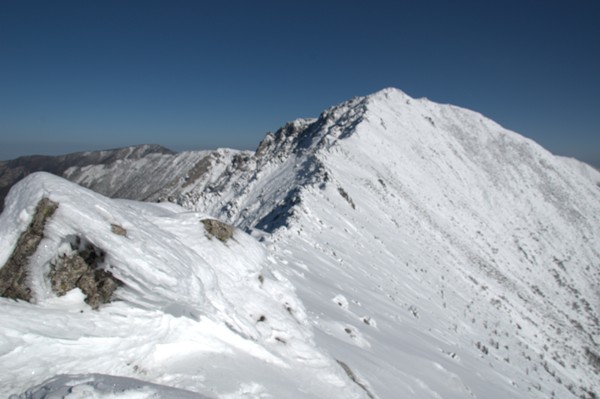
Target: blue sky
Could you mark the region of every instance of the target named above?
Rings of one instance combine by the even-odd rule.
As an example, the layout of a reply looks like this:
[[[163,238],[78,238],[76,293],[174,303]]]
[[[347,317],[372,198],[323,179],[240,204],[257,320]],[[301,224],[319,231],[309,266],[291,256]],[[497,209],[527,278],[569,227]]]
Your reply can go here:
[[[556,154],[573,156],[600,167],[600,4],[597,0],[551,1],[318,1],[131,1],[48,1],[6,0],[0,1],[0,160],[27,154],[54,154],[155,142],[176,150],[224,147],[254,149],[265,134],[298,117],[316,117],[324,108],[358,95],[365,95],[388,86],[398,87],[410,95],[471,108],[534,140]]]

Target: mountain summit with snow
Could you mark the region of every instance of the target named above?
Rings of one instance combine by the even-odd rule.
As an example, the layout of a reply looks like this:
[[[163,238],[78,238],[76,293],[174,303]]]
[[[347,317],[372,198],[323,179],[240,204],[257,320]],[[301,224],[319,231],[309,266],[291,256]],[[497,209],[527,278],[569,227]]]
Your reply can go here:
[[[128,178],[139,161],[151,168],[150,159],[131,160],[125,169],[120,165],[71,167],[63,175],[88,187],[112,187],[111,173],[119,173],[119,189],[131,198],[162,202],[158,204],[109,199],[47,174],[32,175],[11,189],[1,220],[0,274],[16,268],[8,261],[15,257],[43,197],[58,205],[44,225],[39,245],[21,262],[26,278],[15,278],[15,287],[30,291],[30,298],[1,299],[0,393],[42,398],[41,393],[87,391],[102,394],[155,392],[169,398],[168,388],[208,397],[473,398],[592,398],[600,396],[600,321],[600,172],[578,161],[554,156],[537,144],[470,110],[413,98],[394,88],[328,108],[317,119],[299,119],[266,136],[254,153],[220,150],[198,156],[156,155],[164,161],[154,183],[151,176]],[[72,258],[90,259],[89,252],[96,254],[89,267],[115,277],[110,299],[91,310],[89,288],[73,287],[63,294],[52,290],[57,271]],[[110,388],[111,375],[123,377]]]

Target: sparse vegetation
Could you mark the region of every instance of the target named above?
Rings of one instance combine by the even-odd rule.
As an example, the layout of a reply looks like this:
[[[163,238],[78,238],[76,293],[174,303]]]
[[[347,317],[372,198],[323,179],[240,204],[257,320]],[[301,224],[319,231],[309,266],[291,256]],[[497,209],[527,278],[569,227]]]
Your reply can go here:
[[[589,364],[592,366],[595,371],[595,372],[600,374],[600,355],[599,355],[588,347],[584,347],[584,352]]]
[[[478,341],[475,345],[483,354],[487,355],[489,352],[489,350],[485,345]]]

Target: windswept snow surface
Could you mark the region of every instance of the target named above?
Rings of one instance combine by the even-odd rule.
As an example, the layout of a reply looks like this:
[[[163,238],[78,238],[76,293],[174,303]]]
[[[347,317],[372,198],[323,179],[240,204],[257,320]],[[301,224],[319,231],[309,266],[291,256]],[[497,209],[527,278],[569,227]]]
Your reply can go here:
[[[410,97],[396,89],[387,89],[370,96],[357,98],[325,111],[317,120],[298,120],[268,136],[244,168],[218,182],[219,191],[191,190],[177,200],[189,208],[215,215],[258,235],[261,230],[277,262],[287,265],[284,273],[297,289],[316,332],[316,342],[349,367],[372,396],[384,398],[411,397],[415,398],[598,397],[600,393],[600,323],[600,173],[578,162],[554,156],[535,143],[474,112]]]
[[[34,299],[32,303],[0,298],[0,398],[23,393],[23,397],[46,397],[39,393],[63,389],[70,392],[69,398],[90,397],[72,392],[96,393],[92,397],[151,397],[142,393],[158,391],[164,397],[174,397],[166,387],[162,392],[160,386],[178,388],[209,397],[237,398],[252,397],[364,397],[364,393],[337,362],[314,346],[312,332],[303,306],[273,260],[255,239],[238,230],[231,239],[223,242],[207,234],[201,221],[205,216],[171,204],[155,204],[109,199],[50,174],[35,173],[14,186],[6,200],[6,207],[0,218],[0,264],[4,264],[14,249],[19,235],[28,226],[38,202],[45,196],[60,205],[45,227],[44,237],[30,261],[28,278]],[[57,257],[69,253],[75,237],[106,252],[103,267],[124,283],[116,292],[116,300],[93,311],[84,301],[84,294],[77,288],[58,298],[52,291],[47,275]],[[106,379],[103,375],[123,377],[125,382],[138,380],[154,383],[130,392],[132,396],[102,391]],[[56,375],[70,375],[76,380],[80,374],[93,374],[70,390],[66,384],[71,377],[56,380]]]

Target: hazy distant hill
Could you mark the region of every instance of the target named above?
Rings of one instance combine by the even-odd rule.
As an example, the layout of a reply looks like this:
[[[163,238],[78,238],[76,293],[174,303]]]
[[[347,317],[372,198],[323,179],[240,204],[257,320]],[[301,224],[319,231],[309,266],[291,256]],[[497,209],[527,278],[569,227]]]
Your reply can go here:
[[[173,155],[174,152],[158,145],[141,145],[130,147],[100,151],[72,153],[60,156],[47,156],[37,155],[25,156],[6,161],[0,161],[0,211],[4,205],[4,198],[10,189],[11,186],[24,177],[34,172],[43,171],[60,176],[68,169],[72,167],[85,167],[91,165],[106,165],[115,163],[125,160],[138,160],[151,154],[164,155]]]

